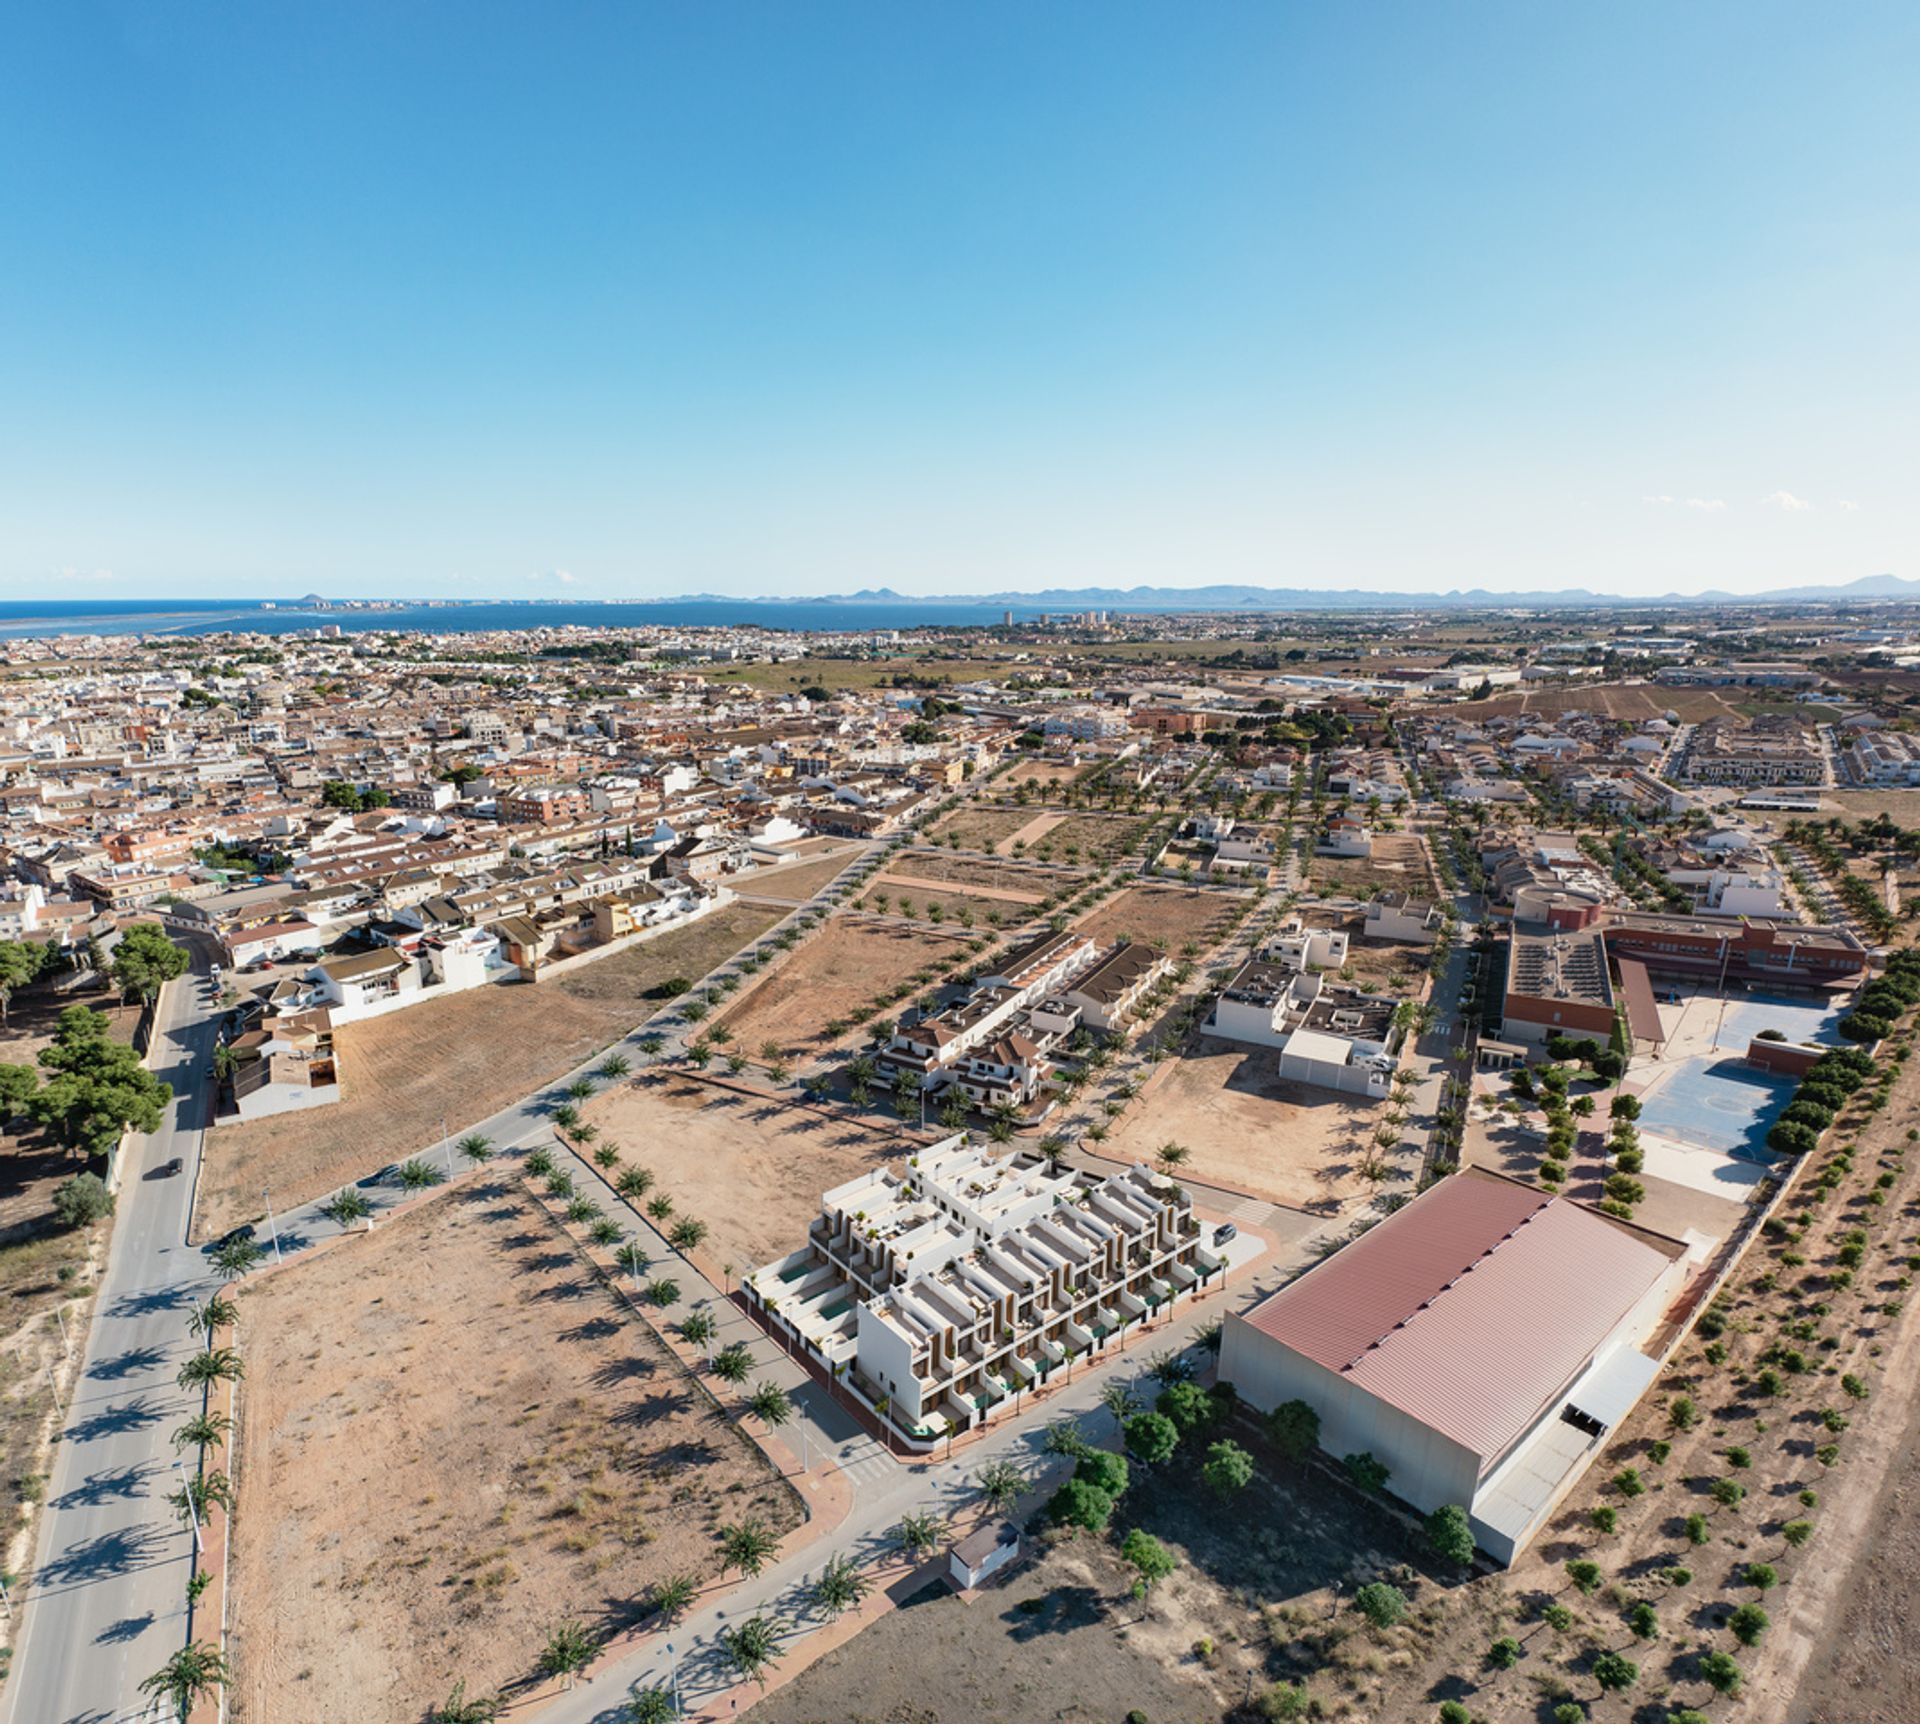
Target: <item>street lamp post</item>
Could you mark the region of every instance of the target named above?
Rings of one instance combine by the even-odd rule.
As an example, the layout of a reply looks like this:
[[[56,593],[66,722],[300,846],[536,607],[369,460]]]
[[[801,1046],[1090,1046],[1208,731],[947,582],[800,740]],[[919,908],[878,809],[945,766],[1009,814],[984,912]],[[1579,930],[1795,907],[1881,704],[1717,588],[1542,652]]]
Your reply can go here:
[[[197,1507],[181,1460],[176,1456],[175,1463],[177,1472],[181,1478],[184,1497],[188,1508],[193,1534],[195,1554],[203,1553],[203,1544]]]
[[[270,1188],[262,1188],[267,1210],[267,1218],[276,1264],[282,1263],[283,1259],[278,1234],[276,1221],[271,1200]]]

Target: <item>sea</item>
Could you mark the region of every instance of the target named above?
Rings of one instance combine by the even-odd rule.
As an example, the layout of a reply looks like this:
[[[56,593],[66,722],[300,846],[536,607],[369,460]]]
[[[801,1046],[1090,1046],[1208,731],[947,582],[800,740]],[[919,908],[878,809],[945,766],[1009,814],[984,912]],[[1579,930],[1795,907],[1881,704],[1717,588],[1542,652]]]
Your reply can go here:
[[[193,636],[221,633],[290,634],[336,624],[344,634],[375,632],[461,633],[577,626],[606,628],[652,626],[706,628],[732,625],[803,632],[869,632],[931,627],[980,627],[1001,624],[1009,609],[1018,621],[1048,614],[1035,607],[963,603],[676,601],[620,603],[502,602],[405,605],[374,610],[204,600],[183,601],[0,602],[0,638],[143,634]]]

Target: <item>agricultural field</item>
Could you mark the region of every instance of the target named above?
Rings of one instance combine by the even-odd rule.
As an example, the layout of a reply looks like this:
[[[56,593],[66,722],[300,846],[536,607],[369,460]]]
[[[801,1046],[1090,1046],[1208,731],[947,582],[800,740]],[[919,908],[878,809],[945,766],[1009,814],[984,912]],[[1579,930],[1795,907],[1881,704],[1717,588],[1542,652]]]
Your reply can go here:
[[[717,1527],[752,1514],[782,1533],[801,1518],[791,1487],[599,1277],[560,1226],[516,1183],[491,1178],[456,1188],[382,1226],[249,1284],[241,1305],[247,1373],[242,1392],[233,1559],[235,1724],[362,1724],[376,1695],[378,1717],[417,1720],[462,1681],[479,1694],[524,1684],[552,1627],[573,1619],[605,1638],[643,1619],[649,1585],[672,1574],[710,1583],[719,1574]]]
[[[454,1134],[516,1102],[627,1033],[665,1003],[648,995],[671,978],[698,979],[784,915],[778,907],[736,903],[682,928],[543,983],[491,986],[343,1028],[336,1035],[343,1097],[333,1104],[253,1122],[219,1126],[206,1135],[195,1234],[203,1239],[262,1213],[262,1191],[271,1186],[277,1203],[287,1207],[318,1197],[440,1138],[444,1124]]]
[[[1131,887],[1101,902],[1075,925],[1078,929],[1104,944],[1124,938],[1155,945],[1177,959],[1189,942],[1206,952],[1225,937],[1229,916],[1246,901],[1217,892],[1153,886]]]
[[[1315,1087],[1280,1081],[1275,1051],[1204,1036],[1191,1052],[1154,1067],[1146,1088],[1115,1123],[1099,1153],[1113,1160],[1152,1162],[1159,1147],[1174,1140],[1192,1153],[1182,1173],[1201,1183],[1217,1182],[1287,1206],[1328,1212],[1373,1195],[1374,1187],[1360,1175],[1382,1107]],[[1379,1190],[1412,1192],[1405,1179],[1387,1179]]]
[[[687,1075],[652,1075],[613,1087],[586,1105],[584,1117],[600,1128],[601,1139],[655,1176],[655,1191],[674,1200],[677,1211],[707,1222],[711,1230],[702,1252],[714,1265],[733,1264],[735,1275],[798,1248],[819,1211],[820,1193],[910,1152],[909,1141],[887,1131],[816,1108],[752,1096]]]
[[[824,687],[831,692],[871,690],[892,685],[898,675],[962,682],[999,677],[1018,667],[1010,654],[1007,658],[954,658],[932,659],[905,656],[852,660],[810,658],[799,662],[761,663],[701,667],[701,675],[712,683],[741,684],[785,695],[810,686]]]
[[[756,1054],[767,1042],[778,1044],[791,1057],[817,1055],[835,1040],[824,1027],[907,980],[930,961],[963,950],[966,941],[919,928],[843,916],[833,917],[786,958],[753,983],[718,1018],[742,1050]]]

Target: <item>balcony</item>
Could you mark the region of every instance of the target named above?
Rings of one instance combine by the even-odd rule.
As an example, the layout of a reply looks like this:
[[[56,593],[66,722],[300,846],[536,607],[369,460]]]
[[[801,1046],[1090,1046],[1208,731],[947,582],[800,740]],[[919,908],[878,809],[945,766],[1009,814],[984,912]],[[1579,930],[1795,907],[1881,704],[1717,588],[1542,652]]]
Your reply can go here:
[[[1071,1346],[1083,1350],[1091,1348],[1096,1340],[1092,1331],[1078,1322],[1070,1320],[1066,1325],[1065,1331],[1066,1339]]]

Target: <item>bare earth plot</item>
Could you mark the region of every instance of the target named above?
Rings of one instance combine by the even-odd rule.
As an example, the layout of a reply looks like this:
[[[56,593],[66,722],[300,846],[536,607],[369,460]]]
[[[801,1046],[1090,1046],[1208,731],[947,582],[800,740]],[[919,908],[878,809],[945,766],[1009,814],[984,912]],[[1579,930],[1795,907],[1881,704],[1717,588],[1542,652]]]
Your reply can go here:
[[[891,862],[887,871],[891,876],[943,882],[970,889],[985,889],[1042,896],[1063,886],[1072,887],[1085,878],[1084,872],[1008,861],[998,862],[931,851],[912,851]]]
[[[768,871],[756,871],[729,881],[729,885],[736,891],[757,896],[763,895],[795,901],[804,901],[829,884],[855,862],[865,850],[865,845],[845,845],[831,852],[823,852],[793,863],[780,865]]]
[[[1372,888],[1404,890],[1418,896],[1431,895],[1435,887],[1424,838],[1416,833],[1382,833],[1375,836],[1370,857],[1344,857],[1314,854],[1309,862],[1312,887],[1323,893],[1361,894]]]
[[[585,1114],[624,1157],[654,1173],[657,1190],[674,1199],[676,1212],[706,1221],[711,1229],[706,1249],[713,1262],[733,1264],[736,1274],[797,1249],[819,1211],[820,1193],[909,1153],[907,1139],[805,1106],[756,1098],[690,1077],[651,1076],[615,1087],[589,1103]]]
[[[242,1298],[248,1372],[243,1390],[234,1558],[236,1679],[232,1715],[243,1724],[365,1724],[370,1718],[415,1721],[464,1679],[471,1693],[493,1692],[525,1679],[550,1628],[568,1618],[608,1634],[638,1621],[648,1585],[671,1573],[710,1579],[718,1572],[717,1525],[753,1513],[781,1532],[800,1518],[791,1490],[594,1274],[562,1231],[521,1188],[498,1179],[460,1188],[381,1227],[260,1280]]]
[[[1113,1159],[1152,1162],[1156,1149],[1173,1139],[1193,1152],[1185,1172],[1198,1182],[1218,1181],[1281,1204],[1319,1208],[1367,1194],[1370,1188],[1358,1175],[1379,1110],[1372,1105],[1277,1078],[1277,1053],[1215,1038],[1202,1038],[1195,1051],[1158,1068],[1147,1089],[1118,1120],[1099,1152]]]
[[[1622,719],[1658,718],[1668,711],[1678,712],[1682,722],[1702,722],[1710,718],[1737,716],[1737,709],[1720,693],[1711,689],[1670,687],[1655,684],[1574,686],[1503,695],[1484,702],[1464,704],[1454,709],[1464,720],[1532,713],[1549,715],[1572,711],[1595,713]]]
[[[1067,817],[1048,832],[1045,838],[1056,858],[1103,866],[1132,851],[1145,831],[1147,821],[1127,816],[1094,814],[1076,814]]]
[[[1177,958],[1186,942],[1195,942],[1205,951],[1225,934],[1226,921],[1240,901],[1215,892],[1144,886],[1127,889],[1100,903],[1075,925],[1079,930],[1105,944],[1124,937],[1154,945]]]
[[[1031,822],[1034,816],[1026,810],[985,807],[963,807],[954,811],[932,829],[929,836],[943,843],[956,835],[963,849],[990,850]]]
[[[547,982],[487,987],[344,1028],[337,1035],[343,1095],[335,1104],[250,1123],[221,1126],[207,1134],[195,1230],[203,1238],[263,1213],[265,1188],[281,1208],[318,1197],[436,1140],[444,1127],[455,1134],[520,1099],[629,1031],[663,1003],[646,995],[672,976],[700,977],[784,914],[769,906],[733,904],[694,924]]]
[[[755,1054],[770,1040],[793,1054],[820,1050],[831,1040],[823,1025],[875,999],[877,995],[905,980],[929,961],[960,948],[964,941],[917,928],[843,917],[831,918],[816,934],[747,991],[720,1017],[742,1050]]]
[[[860,907],[881,914],[896,914],[922,920],[942,921],[984,928],[1013,927],[1037,914],[1038,899],[1024,895],[967,892],[952,886],[933,888],[923,881],[881,876],[858,902]],[[878,900],[884,896],[888,902],[883,906]]]
[[[1048,787],[1073,782],[1085,768],[1043,761],[1021,761],[997,784],[1009,789],[1017,789],[1022,783]]]

